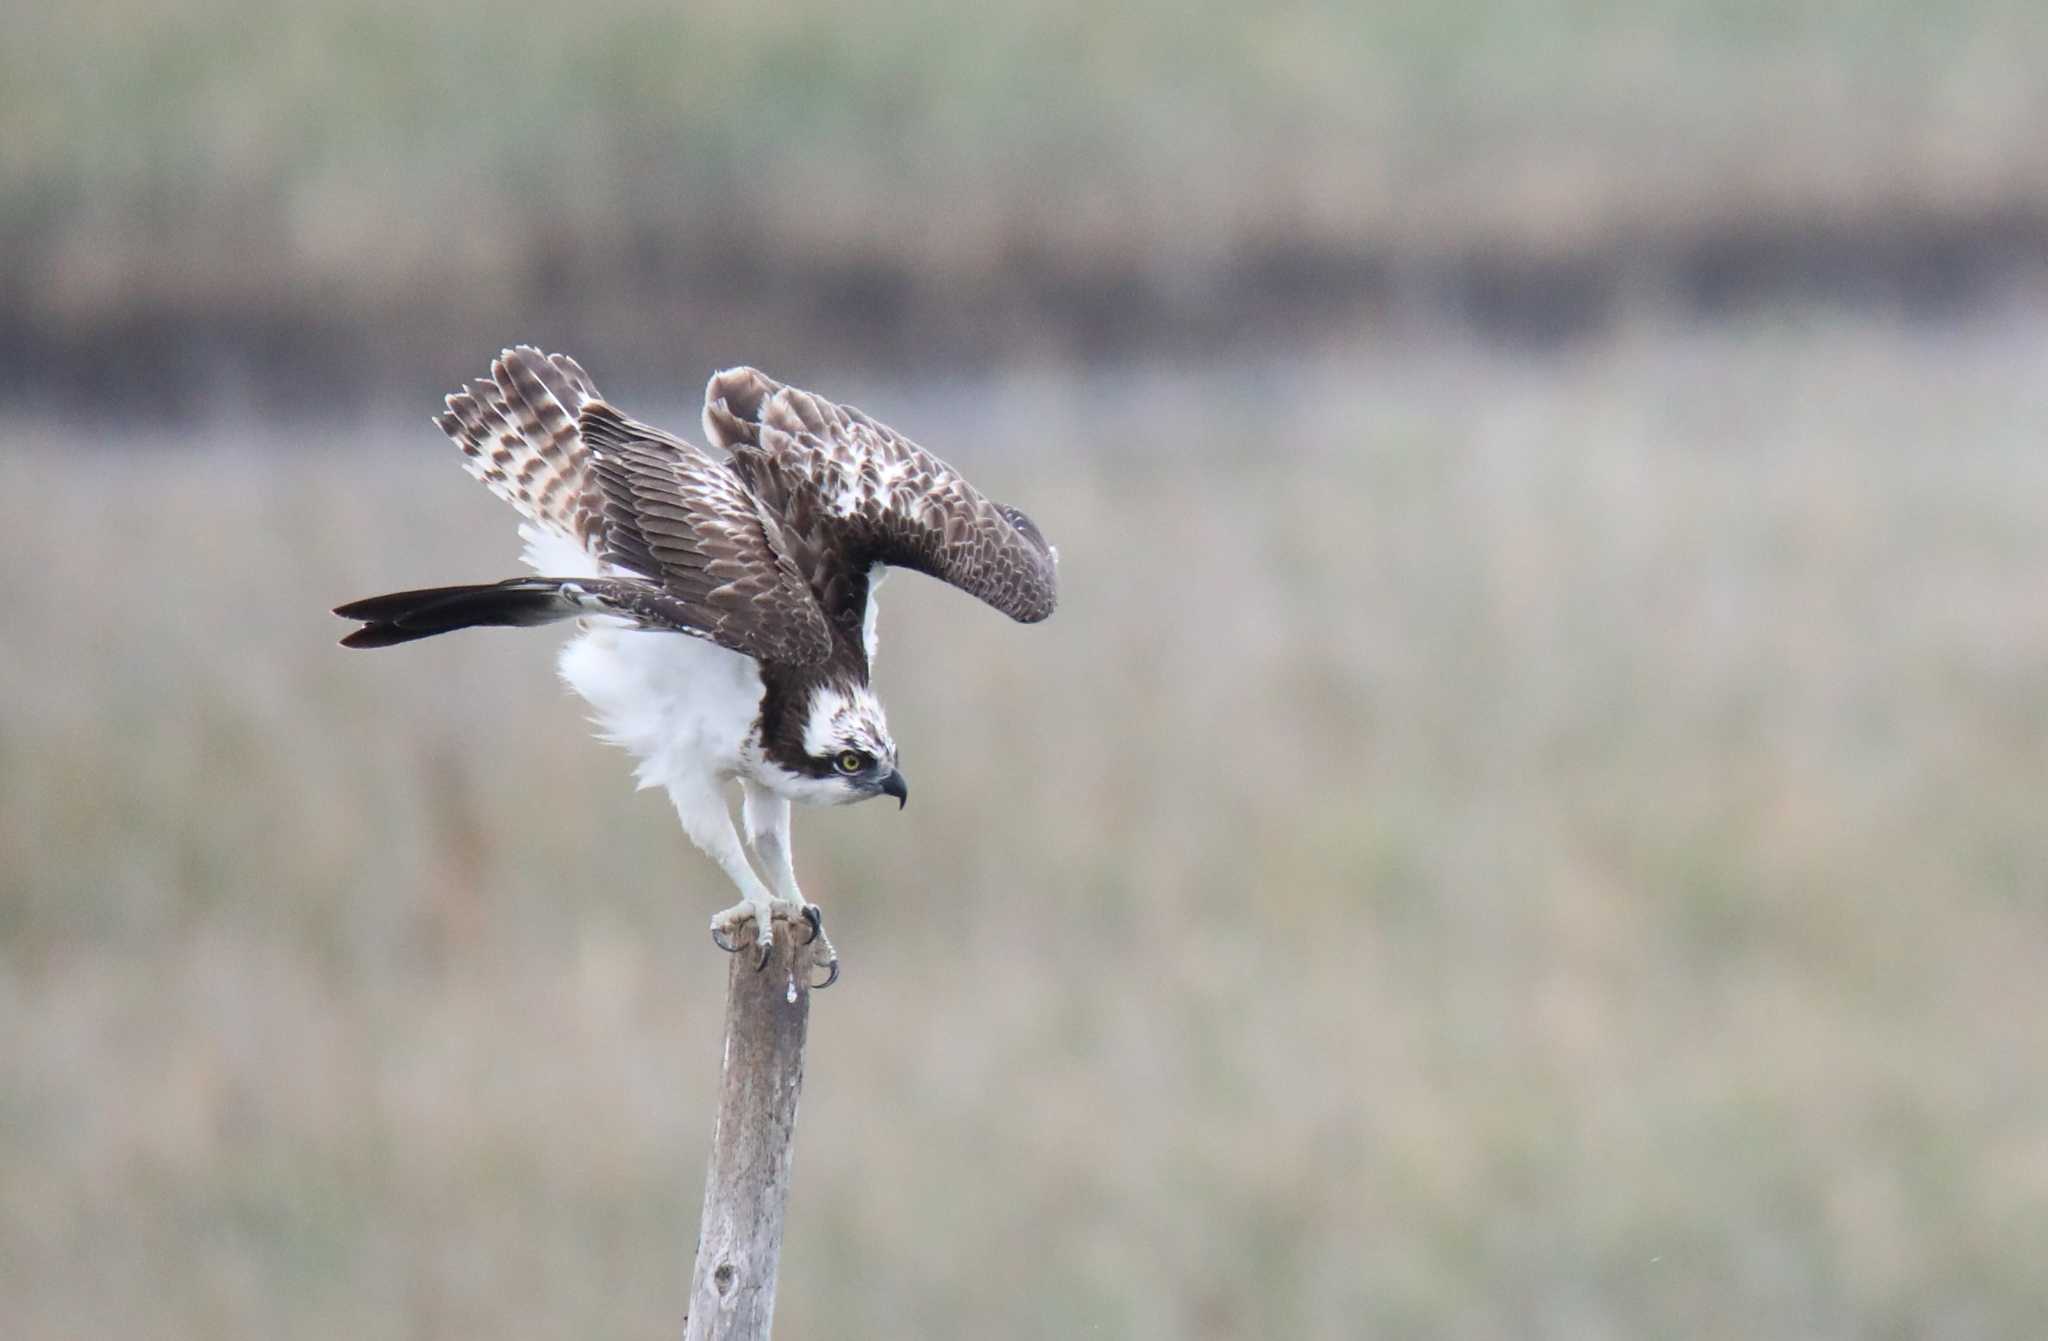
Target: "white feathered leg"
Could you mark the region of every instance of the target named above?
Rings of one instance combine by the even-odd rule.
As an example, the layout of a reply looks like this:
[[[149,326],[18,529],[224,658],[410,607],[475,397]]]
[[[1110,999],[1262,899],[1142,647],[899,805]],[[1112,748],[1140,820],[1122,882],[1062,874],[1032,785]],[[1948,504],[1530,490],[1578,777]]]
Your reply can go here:
[[[809,947],[809,963],[826,974],[823,982],[815,985],[819,991],[836,981],[839,971],[837,954],[822,928],[822,913],[802,895],[794,874],[790,832],[791,802],[754,782],[742,780],[743,795],[742,818],[748,842],[763,874],[773,885],[777,901],[792,904],[808,927],[808,937],[799,948]]]
[[[710,929],[723,948],[734,950],[745,943],[742,932],[751,924],[764,966],[774,939],[774,921],[778,915],[789,921],[803,919],[799,904],[777,903],[748,862],[744,848],[732,824],[725,795],[716,779],[704,778],[700,785],[671,783],[668,789],[684,828],[693,842],[722,868],[740,892],[741,901],[713,916]]]

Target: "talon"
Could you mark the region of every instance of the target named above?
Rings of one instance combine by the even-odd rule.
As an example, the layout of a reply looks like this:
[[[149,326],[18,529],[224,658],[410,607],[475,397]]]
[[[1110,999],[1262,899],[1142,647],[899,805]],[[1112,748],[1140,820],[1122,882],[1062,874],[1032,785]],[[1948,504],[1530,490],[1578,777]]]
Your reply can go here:
[[[827,963],[828,975],[822,983],[814,983],[809,990],[816,991],[821,991],[831,987],[837,981],[840,974],[840,963],[836,955]]]
[[[759,961],[755,967],[755,972],[759,973],[765,969],[771,956],[773,948],[772,941],[763,940],[760,944],[761,953]]]
[[[718,948],[729,954],[736,953],[739,948],[737,944],[729,940],[718,926],[713,925],[710,930],[711,937]]]
[[[808,945],[814,943],[822,933],[822,914],[817,906],[806,904],[802,910],[802,916],[809,926],[811,931],[810,936],[801,944]]]

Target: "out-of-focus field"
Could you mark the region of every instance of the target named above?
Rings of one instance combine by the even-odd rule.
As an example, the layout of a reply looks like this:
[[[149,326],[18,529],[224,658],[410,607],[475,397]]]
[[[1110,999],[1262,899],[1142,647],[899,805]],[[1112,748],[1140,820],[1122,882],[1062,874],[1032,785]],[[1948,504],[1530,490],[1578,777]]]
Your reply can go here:
[[[818,1003],[778,1321],[783,1337],[2023,1337],[2047,1318],[2048,832],[2048,393],[2040,328],[1910,336],[1785,322],[1516,364],[1450,350],[1255,368],[926,389],[825,383],[936,447],[1041,520],[1064,554],[1061,614],[1026,630],[911,575],[887,587],[880,674],[917,803],[806,815],[798,867],[827,911],[848,972]],[[14,556],[0,666],[0,1303],[10,1338],[673,1335],[686,1297],[726,965],[703,931],[727,890],[551,680],[551,636],[477,633],[374,656],[340,652],[329,604],[397,586],[509,575],[512,521],[410,408],[362,430],[229,426],[191,442],[80,440],[52,423],[11,426],[0,520]],[[648,418],[662,397],[610,388]]]
[[[97,6],[25,9],[0,56],[0,109],[13,131],[0,155],[0,179],[12,187],[0,224],[67,223],[60,291],[90,292],[94,257],[116,265],[173,247],[218,287],[249,282],[255,233],[269,234],[295,286],[344,261],[332,278],[359,285],[411,279],[410,258],[427,247],[442,266],[525,246],[532,230],[583,249],[655,223],[674,249],[705,229],[735,229],[758,252],[847,252],[973,271],[1008,246],[1113,256],[1295,237],[1416,244],[1557,243],[1619,223],[1690,226],[1762,214],[2048,205],[2048,155],[2039,136],[2048,17],[2032,0],[1870,0],[1853,6],[1816,0],[1557,0],[1199,8],[1167,3],[916,4],[855,10],[823,0],[677,5],[604,0],[579,8],[534,3],[225,0],[177,9],[113,0]],[[175,289],[202,277],[149,270]]]
[[[1641,312],[1713,310],[1810,293],[1877,310],[1994,308],[2048,272],[2048,7],[2035,0],[1422,0],[1386,4],[914,3],[448,0],[214,0],[185,4],[15,5],[0,74],[0,399],[41,406],[198,414],[212,401],[354,406],[368,389],[467,374],[446,351],[527,335],[574,345],[645,376],[657,348],[693,365],[747,351],[886,370],[1011,367],[1024,360],[1237,349],[1273,336],[1343,342],[1383,327],[1469,326],[1542,342],[1601,333]]]

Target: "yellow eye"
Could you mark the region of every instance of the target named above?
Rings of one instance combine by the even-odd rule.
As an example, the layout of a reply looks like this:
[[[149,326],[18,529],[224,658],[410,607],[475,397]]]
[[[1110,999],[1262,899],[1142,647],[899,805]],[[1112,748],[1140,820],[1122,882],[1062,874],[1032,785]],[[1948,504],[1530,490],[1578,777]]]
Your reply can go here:
[[[866,761],[865,756],[856,751],[848,750],[840,753],[835,760],[836,767],[842,774],[853,774],[859,772],[865,767]]]

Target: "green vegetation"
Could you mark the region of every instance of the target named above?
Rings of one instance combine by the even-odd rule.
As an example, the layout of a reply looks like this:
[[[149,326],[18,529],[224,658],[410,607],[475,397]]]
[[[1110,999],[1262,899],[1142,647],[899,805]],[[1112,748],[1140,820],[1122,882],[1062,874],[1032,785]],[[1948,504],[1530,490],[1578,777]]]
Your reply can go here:
[[[818,1004],[779,1321],[789,1337],[2027,1336],[2048,1313],[2042,872],[2048,871],[2048,483],[2039,331],[1980,332],[1965,343],[1791,326],[1593,350],[1537,367],[1441,351],[1173,377],[994,383],[980,397],[826,383],[944,451],[1039,517],[1062,548],[1067,599],[1053,623],[1022,630],[917,577],[889,583],[879,669],[917,804],[807,815],[798,866],[830,916],[848,976]],[[331,603],[395,585],[511,572],[510,520],[411,414],[404,421],[219,447],[91,451],[61,426],[16,425],[0,522],[19,556],[0,668],[0,1304],[11,1336],[595,1336],[672,1334],[687,1290],[725,964],[703,932],[723,885],[550,680],[548,636],[478,633],[375,656],[339,652]]]
[[[0,228],[21,302],[58,330],[144,305],[238,311],[311,302],[367,316],[412,304],[526,296],[560,305],[600,283],[627,295],[652,271],[707,269],[755,284],[798,258],[976,283],[1040,261],[1057,273],[1203,276],[1221,251],[1328,246],[1424,257],[1490,249],[1552,257],[1622,241],[1714,234],[1741,219],[1816,224],[2047,210],[2048,10],[2032,0],[1830,3],[1531,0],[1505,4],[1227,6],[1046,4],[709,4],[257,3],[172,7],[116,3],[32,6],[11,16],[0,71]]]

